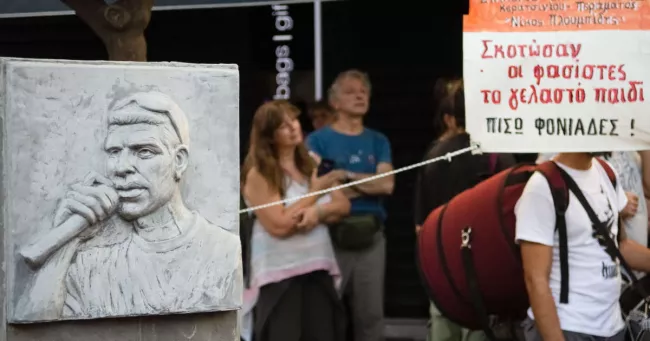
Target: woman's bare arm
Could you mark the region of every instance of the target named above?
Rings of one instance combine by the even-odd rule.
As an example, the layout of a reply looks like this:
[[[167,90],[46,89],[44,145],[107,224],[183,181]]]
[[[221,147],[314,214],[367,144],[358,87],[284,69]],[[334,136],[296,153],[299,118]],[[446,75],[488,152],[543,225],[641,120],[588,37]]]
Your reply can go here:
[[[341,190],[337,190],[330,193],[331,197],[331,202],[321,205],[320,206],[320,218],[321,222],[328,224],[335,223],[339,221],[343,218],[349,215],[351,204],[349,200]]]
[[[316,202],[317,197],[310,197],[301,200],[290,206],[286,207],[281,204],[253,211],[262,226],[272,235],[279,238],[285,238],[295,233],[297,223],[299,218],[296,214],[299,210],[312,205]],[[267,181],[254,167],[247,175],[243,193],[250,206],[255,206],[262,205],[281,200],[280,194],[277,190],[273,190]]]
[[[639,152],[641,159],[642,178],[643,186],[645,197],[650,197],[650,150],[645,150]]]

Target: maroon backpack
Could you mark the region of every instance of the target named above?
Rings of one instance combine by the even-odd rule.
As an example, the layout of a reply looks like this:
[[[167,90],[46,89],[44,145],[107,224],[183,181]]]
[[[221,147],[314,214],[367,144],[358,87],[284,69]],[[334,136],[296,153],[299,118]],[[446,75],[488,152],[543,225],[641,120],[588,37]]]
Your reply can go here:
[[[529,303],[524,278],[519,247],[515,242],[515,207],[527,182],[534,172],[540,172],[548,180],[556,209],[556,230],[559,234],[561,279],[561,303],[567,303],[569,282],[566,225],[564,217],[569,201],[569,188],[565,179],[566,174],[553,161],[537,165],[523,164],[503,171],[454,197],[446,204],[435,209],[428,217],[418,235],[417,250],[417,259],[422,280],[431,300],[443,315],[450,320],[468,329],[484,329],[489,338],[494,339],[489,330],[488,315],[497,315],[501,321],[518,321],[525,318]],[[605,170],[616,189],[616,179],[614,172],[606,162],[597,159]]]

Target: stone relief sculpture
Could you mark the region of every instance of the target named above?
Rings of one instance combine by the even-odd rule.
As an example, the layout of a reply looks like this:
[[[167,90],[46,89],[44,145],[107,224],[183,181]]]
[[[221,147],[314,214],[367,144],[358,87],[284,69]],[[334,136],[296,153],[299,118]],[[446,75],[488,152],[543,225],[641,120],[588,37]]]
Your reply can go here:
[[[17,252],[35,273],[16,299],[13,319],[18,322],[213,311],[237,309],[241,297],[240,247],[237,235],[211,223],[198,212],[187,207],[181,194],[181,182],[191,162],[190,131],[186,114],[170,97],[162,93],[150,91],[133,93],[114,103],[108,110],[103,145],[95,150],[103,152],[106,168],[89,174],[81,182],[70,184],[69,191],[58,203],[56,211],[52,213],[51,227],[30,238],[30,242],[18,246]]]

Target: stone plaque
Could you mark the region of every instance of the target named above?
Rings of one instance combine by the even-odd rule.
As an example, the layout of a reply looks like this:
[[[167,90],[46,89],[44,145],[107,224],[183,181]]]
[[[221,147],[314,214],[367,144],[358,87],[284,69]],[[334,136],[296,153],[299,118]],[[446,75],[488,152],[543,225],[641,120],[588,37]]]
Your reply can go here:
[[[239,310],[242,299],[241,249],[238,234],[239,176],[238,118],[239,82],[236,65],[198,65],[174,63],[135,63],[0,59],[0,112],[3,179],[2,184],[2,223],[4,228],[5,248],[7,321],[12,324],[67,320],[204,313],[196,318],[206,320],[205,313]],[[236,333],[231,328],[224,339],[233,339]],[[226,324],[233,326],[235,315],[233,311]]]

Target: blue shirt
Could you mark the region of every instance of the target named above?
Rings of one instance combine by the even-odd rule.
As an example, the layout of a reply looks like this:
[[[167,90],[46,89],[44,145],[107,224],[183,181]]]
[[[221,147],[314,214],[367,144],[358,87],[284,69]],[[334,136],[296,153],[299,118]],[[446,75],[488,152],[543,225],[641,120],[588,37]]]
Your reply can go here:
[[[365,127],[360,135],[345,135],[334,130],[329,125],[310,134],[307,139],[308,148],[322,158],[334,161],[335,168],[357,173],[365,173],[376,174],[378,163],[392,163],[391,149],[390,144],[386,136],[379,132]],[[363,196],[351,199],[351,214],[373,214],[379,217],[382,221],[386,219],[386,212],[380,196]]]

